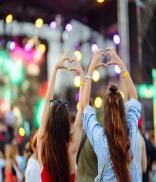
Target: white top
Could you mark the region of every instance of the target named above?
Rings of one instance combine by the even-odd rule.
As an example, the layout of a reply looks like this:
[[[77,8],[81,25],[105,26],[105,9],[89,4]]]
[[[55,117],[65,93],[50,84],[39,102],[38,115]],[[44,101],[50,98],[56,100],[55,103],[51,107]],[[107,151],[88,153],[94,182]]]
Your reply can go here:
[[[30,157],[28,161],[25,173],[25,182],[42,182],[41,177],[39,162],[33,157]]]

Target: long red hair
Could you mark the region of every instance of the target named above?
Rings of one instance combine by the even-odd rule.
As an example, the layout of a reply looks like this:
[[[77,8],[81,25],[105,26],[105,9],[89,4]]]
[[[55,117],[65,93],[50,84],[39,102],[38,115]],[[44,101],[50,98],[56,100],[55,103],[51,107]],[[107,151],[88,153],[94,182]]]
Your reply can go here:
[[[112,162],[114,172],[116,176],[117,182],[122,182],[126,181],[127,182],[131,182],[131,178],[129,170],[129,167],[132,160],[132,156],[130,150],[130,146],[129,131],[126,119],[124,101],[116,85],[111,84],[108,88],[105,95],[104,100],[104,128],[108,143],[110,153],[110,157]]]

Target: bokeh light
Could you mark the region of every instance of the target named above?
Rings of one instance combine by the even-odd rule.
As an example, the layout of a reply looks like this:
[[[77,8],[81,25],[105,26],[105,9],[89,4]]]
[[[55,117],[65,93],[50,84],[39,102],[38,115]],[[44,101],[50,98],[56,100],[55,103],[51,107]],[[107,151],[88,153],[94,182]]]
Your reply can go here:
[[[79,62],[82,58],[82,55],[80,51],[79,52],[78,50],[74,52],[74,54],[76,57]]]
[[[95,98],[94,104],[96,108],[100,108],[101,107],[103,102],[101,97],[99,96]]]
[[[104,3],[105,0],[97,0],[98,3]]]
[[[69,32],[72,31],[72,26],[69,22],[65,27],[65,30]]]
[[[38,28],[41,28],[43,25],[43,19],[42,18],[38,18],[35,22],[35,26]]]
[[[77,111],[78,110],[80,106],[79,101],[76,106]]]
[[[33,63],[32,63],[28,65],[27,68],[27,74],[33,76],[38,76],[40,72],[40,69],[38,65]]]
[[[30,51],[32,49],[32,45],[30,43],[26,43],[24,48],[26,52],[27,50],[27,52]]]
[[[80,76],[76,76],[74,79],[74,83],[75,87],[80,87]]]
[[[14,50],[16,46],[16,43],[13,41],[9,41],[7,44],[7,48],[11,50]]]
[[[41,98],[35,103],[35,104],[33,112],[34,112],[34,124],[36,128],[39,128],[42,115],[45,102],[45,100]]]
[[[119,66],[117,65],[115,65],[114,69],[117,74],[120,74],[121,72],[121,70]]]
[[[19,127],[19,135],[23,137],[24,135],[25,137],[25,129],[21,127],[20,129]]]
[[[51,29],[55,29],[57,25],[55,21],[53,21],[50,23],[50,27]]]
[[[94,82],[95,82],[99,81],[100,76],[99,71],[95,70],[94,69],[93,76],[92,77]]]
[[[19,107],[15,106],[13,109],[13,112],[17,119],[16,121],[18,122],[16,122],[17,126],[21,126],[23,121],[21,110],[20,111]]]
[[[10,14],[6,16],[6,23],[8,24],[12,23],[13,19],[13,15],[11,14]]]
[[[40,44],[38,48],[41,53],[45,53],[46,49],[46,45],[44,44]]]
[[[92,50],[92,52],[94,52],[98,50],[98,45],[96,44],[92,44],[92,48],[91,46]]]
[[[119,45],[120,43],[120,36],[117,34],[116,34],[113,36],[113,40],[116,45]]]

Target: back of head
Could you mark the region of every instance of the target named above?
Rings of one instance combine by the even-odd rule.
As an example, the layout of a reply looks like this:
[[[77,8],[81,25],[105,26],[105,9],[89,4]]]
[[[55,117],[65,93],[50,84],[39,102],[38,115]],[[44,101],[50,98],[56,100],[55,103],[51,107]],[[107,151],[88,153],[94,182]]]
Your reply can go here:
[[[48,171],[48,175],[52,178],[54,182],[66,182],[70,181],[69,163],[68,160],[68,145],[70,138],[70,113],[69,108],[67,104],[54,103],[50,108],[49,111],[47,120],[47,124],[45,130],[45,132],[42,143],[42,159],[43,165],[46,169]]]
[[[112,160],[113,169],[116,176],[118,182],[122,182],[124,181],[131,182],[131,179],[129,171],[129,165],[132,159],[132,157],[130,151],[130,147],[129,132],[125,114],[125,108],[123,99],[116,85],[111,84],[108,88],[105,95],[104,102],[104,127],[109,147],[111,162]]]

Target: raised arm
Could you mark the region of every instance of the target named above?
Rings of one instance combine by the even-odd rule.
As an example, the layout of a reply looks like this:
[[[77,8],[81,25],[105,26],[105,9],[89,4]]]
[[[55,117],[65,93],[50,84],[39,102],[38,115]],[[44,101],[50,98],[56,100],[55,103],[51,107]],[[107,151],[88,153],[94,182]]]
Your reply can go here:
[[[128,72],[124,62],[123,61],[117,54],[114,48],[111,47],[106,49],[106,55],[107,53],[111,55],[112,59],[111,61],[106,64],[109,65],[114,64],[119,66],[121,70],[121,75],[122,73],[121,79],[123,79],[123,84],[125,84],[126,89],[127,87],[128,94],[130,98],[138,99],[138,97],[136,89],[129,73]]]
[[[74,128],[74,134],[72,136],[72,148],[73,154],[74,152],[77,156],[77,154],[81,140],[82,134],[83,134],[82,117],[82,111],[83,113],[82,104],[82,97],[85,83],[84,74],[83,70],[79,62],[76,59],[77,67],[71,70],[72,71],[78,72],[76,73],[80,75],[80,81],[79,98],[79,106],[77,114],[75,119]]]
[[[82,101],[82,105],[83,109],[88,105],[89,105],[90,95],[91,91],[92,77],[94,71],[97,67],[104,66],[104,64],[100,63],[99,62],[102,55],[103,54],[103,50],[99,50],[95,52],[94,51],[91,63],[88,69],[87,77],[86,82],[84,89],[83,97]]]
[[[38,133],[38,137],[37,137],[40,142],[41,137],[42,138],[43,137],[46,124],[47,118],[49,107],[49,103],[50,99],[53,99],[54,93],[54,88],[55,84],[56,76],[58,69],[62,69],[67,67],[64,66],[64,61],[68,59],[65,54],[60,60],[54,67],[52,71],[51,77],[49,82],[47,92],[46,91],[45,103],[42,116],[40,126]]]

